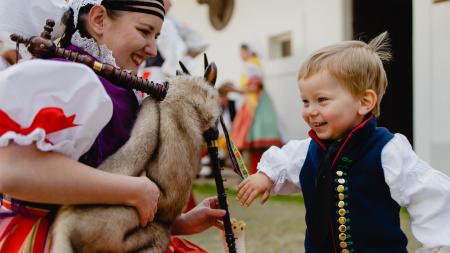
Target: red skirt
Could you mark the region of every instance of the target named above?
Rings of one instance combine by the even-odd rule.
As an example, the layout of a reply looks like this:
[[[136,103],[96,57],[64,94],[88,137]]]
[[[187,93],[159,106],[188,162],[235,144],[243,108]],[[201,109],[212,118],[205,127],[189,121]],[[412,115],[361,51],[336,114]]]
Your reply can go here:
[[[0,253],[41,253],[45,252],[46,242],[50,223],[51,223],[55,208],[44,209],[32,207],[24,205],[19,202],[12,202],[8,199],[0,199]],[[169,248],[165,253],[206,253],[208,252],[185,239],[172,236]]]
[[[208,252],[198,246],[189,241],[185,239],[173,236],[172,235],[169,249],[164,253],[206,253]]]
[[[45,245],[49,227],[50,220],[49,218],[51,211],[50,209],[43,209],[31,207],[16,203],[3,199],[0,208],[0,253],[40,253],[44,252]]]

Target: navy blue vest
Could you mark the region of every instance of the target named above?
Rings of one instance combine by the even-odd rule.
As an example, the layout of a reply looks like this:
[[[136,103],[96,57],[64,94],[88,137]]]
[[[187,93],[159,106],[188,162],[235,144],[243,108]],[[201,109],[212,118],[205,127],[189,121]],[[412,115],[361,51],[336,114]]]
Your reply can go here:
[[[315,180],[319,165],[325,153],[326,144],[320,141],[314,133],[309,132],[313,139],[309,147],[306,159],[300,174],[300,180],[306,208],[306,220],[307,228],[305,240],[305,253],[312,253],[352,252],[359,253],[407,253],[406,247],[407,243],[406,237],[400,228],[399,212],[401,207],[391,198],[389,188],[385,181],[384,174],[381,163],[381,152],[384,146],[395,136],[385,128],[377,127],[376,118],[371,117],[357,127],[347,136],[334,160],[333,169],[334,182],[333,187],[333,206],[328,217],[322,219],[329,219],[330,223],[328,234],[329,238],[327,245],[313,245],[308,231],[308,227],[316,226],[313,224],[314,216],[318,213],[314,209],[315,203],[321,199],[315,199]]]

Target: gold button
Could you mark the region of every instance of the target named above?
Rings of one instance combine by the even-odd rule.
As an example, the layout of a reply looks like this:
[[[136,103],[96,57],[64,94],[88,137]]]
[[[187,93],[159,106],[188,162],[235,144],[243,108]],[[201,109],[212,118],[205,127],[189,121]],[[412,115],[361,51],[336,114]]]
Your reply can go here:
[[[338,210],[338,214],[341,216],[344,216],[346,214],[346,210],[341,208],[341,209]]]
[[[346,232],[347,228],[345,225],[340,225],[338,229],[339,231],[343,233],[344,232]]]
[[[343,174],[343,171],[336,171],[336,173],[340,178]]]
[[[339,246],[344,249],[347,248],[347,243],[343,241],[339,243]]]
[[[339,208],[343,208],[345,206],[345,202],[344,201],[340,201],[339,200],[338,205]]]
[[[348,249],[344,249],[340,252],[343,253],[349,253],[349,250]]]
[[[340,233],[339,236],[339,240],[344,241],[347,239],[347,235],[344,233]]]
[[[339,200],[344,200],[345,196],[343,193],[339,193],[338,196]]]
[[[337,187],[337,191],[340,193],[344,192],[344,188],[345,189],[343,185],[338,185]]]
[[[343,225],[344,224],[346,223],[346,218],[344,217],[339,217],[338,222]]]

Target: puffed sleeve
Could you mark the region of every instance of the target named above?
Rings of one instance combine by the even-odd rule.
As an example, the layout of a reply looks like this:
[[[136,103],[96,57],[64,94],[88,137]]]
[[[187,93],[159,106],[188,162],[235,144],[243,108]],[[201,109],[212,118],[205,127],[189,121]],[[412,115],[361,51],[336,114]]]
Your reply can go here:
[[[112,115],[112,102],[99,79],[92,70],[85,66],[77,63],[42,60],[33,60],[20,63],[0,72],[0,147],[4,147],[13,142],[19,145],[35,145],[40,151],[51,151],[58,152],[73,158],[77,159],[90,148],[100,131],[108,122]]]
[[[290,194],[300,192],[301,189],[299,179],[300,172],[305,160],[311,139],[309,138],[304,140],[293,140],[289,142],[281,148],[273,146],[265,152],[257,166],[258,172],[266,174],[272,181],[274,184],[270,194]]]
[[[400,205],[406,207],[411,217],[411,229],[416,239],[422,243],[424,247],[416,251],[421,253],[432,252],[450,252],[450,178],[446,175],[434,169],[416,155],[406,137],[400,134],[395,134],[395,136],[384,148],[381,155],[382,164],[385,176],[385,180],[389,187],[392,198]]]

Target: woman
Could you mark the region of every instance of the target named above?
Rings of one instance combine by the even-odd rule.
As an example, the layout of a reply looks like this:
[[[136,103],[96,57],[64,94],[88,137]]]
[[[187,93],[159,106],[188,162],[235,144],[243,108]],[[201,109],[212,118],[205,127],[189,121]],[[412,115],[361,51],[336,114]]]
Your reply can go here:
[[[6,140],[1,139],[6,137],[0,133],[0,191],[3,195],[0,217],[0,252],[14,253],[19,252],[43,252],[48,226],[56,209],[55,205],[70,204],[116,204],[134,206],[139,213],[141,226],[152,220],[155,214],[160,193],[157,186],[146,177],[135,177],[112,174],[93,169],[125,143],[129,136],[138,108],[138,103],[133,91],[116,87],[106,80],[99,78],[112,104],[112,114],[109,118],[108,113],[99,113],[91,115],[91,121],[100,121],[97,125],[100,131],[89,150],[77,161],[57,152],[45,152],[37,145],[18,145],[19,141],[13,137]],[[147,0],[140,2],[109,0],[74,0],[69,3],[71,15],[61,44],[71,50],[90,55],[103,62],[109,63],[136,73],[139,65],[147,58],[156,56],[156,39],[159,34],[165,13],[163,0]],[[200,232],[217,223],[217,219],[225,214],[225,210],[218,210],[216,198],[209,198],[188,213],[182,215],[172,227],[173,234],[188,234]],[[69,70],[66,82],[83,82],[69,78]],[[108,120],[103,127],[101,122],[105,116]],[[93,95],[88,92],[85,97]],[[78,104],[82,107],[88,105]]]
[[[245,95],[245,100],[240,110],[239,110],[233,123],[232,133],[234,142],[238,148],[248,151],[250,155],[250,174],[256,173],[256,166],[260,159],[263,152],[269,147],[273,145],[280,146],[281,142],[280,133],[278,128],[275,109],[267,93],[263,88],[262,71],[261,62],[256,53],[251,50],[248,45],[242,44],[240,50],[240,56],[244,63],[244,68],[241,74],[241,88],[237,89],[233,88],[232,90]]]

